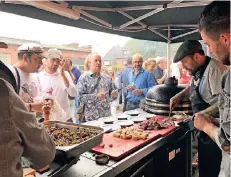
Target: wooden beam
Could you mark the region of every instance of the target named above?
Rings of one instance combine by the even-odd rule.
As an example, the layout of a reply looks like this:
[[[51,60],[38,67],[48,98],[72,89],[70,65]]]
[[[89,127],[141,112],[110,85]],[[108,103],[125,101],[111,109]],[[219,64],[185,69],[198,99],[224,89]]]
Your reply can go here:
[[[80,12],[79,12],[75,10],[69,9],[63,6],[65,5],[61,4],[53,3],[49,1],[24,1],[20,0],[25,4],[30,5],[37,8],[50,12],[55,13],[53,14],[58,14],[58,15],[66,17],[71,19],[78,20],[80,17]]]
[[[86,12],[80,9],[76,6],[73,6],[72,9],[78,11],[83,15],[89,18],[102,24],[108,27],[112,28],[112,24],[109,23],[101,19]]]

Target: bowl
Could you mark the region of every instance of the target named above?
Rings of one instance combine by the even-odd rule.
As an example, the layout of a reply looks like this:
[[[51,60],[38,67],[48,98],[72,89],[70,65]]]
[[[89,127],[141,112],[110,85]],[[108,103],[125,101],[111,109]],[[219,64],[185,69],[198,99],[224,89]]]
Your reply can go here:
[[[121,129],[121,126],[119,125],[114,124],[112,125],[105,125],[105,124],[102,126],[100,127],[104,129],[104,132],[108,132],[107,133],[118,130],[119,129]]]
[[[122,114],[117,116],[116,116],[118,120],[128,120],[130,117],[131,116],[126,114]]]
[[[151,114],[146,113],[142,114],[142,116],[148,119],[150,119],[156,116],[155,114]]]
[[[137,117],[131,120],[135,123],[139,123],[144,121],[147,120],[145,117]]]
[[[127,114],[133,116],[137,116],[141,113],[140,112],[136,110],[131,110],[133,111],[128,111]]]
[[[131,126],[135,123],[132,121],[120,121],[122,122],[118,122],[118,126],[119,124],[122,128]]]
[[[103,124],[113,124],[114,122],[115,120],[116,122],[116,118],[114,117],[104,117],[99,120],[101,120],[105,123]]]
[[[95,157],[96,164],[97,163],[99,165],[104,165],[108,164],[109,160],[110,159],[108,155],[102,154],[98,155]]]

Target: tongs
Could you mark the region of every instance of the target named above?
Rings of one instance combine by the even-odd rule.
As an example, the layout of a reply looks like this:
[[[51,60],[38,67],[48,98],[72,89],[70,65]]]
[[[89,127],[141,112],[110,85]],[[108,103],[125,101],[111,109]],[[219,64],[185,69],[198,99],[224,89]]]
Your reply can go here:
[[[82,138],[81,125],[83,120],[83,116],[82,114],[79,118],[78,128],[81,140],[84,140]]]

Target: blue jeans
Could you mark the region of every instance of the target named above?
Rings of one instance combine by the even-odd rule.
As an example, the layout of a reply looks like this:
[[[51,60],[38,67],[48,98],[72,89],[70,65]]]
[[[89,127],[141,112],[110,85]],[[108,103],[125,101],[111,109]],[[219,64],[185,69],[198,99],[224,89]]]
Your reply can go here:
[[[140,101],[129,101],[128,99],[126,106],[126,111],[133,110],[139,108]]]

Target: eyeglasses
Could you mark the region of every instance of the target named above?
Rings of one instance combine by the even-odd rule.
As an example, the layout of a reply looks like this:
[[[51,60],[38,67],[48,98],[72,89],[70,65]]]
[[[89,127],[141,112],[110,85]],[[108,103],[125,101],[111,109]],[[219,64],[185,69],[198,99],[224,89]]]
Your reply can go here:
[[[141,61],[133,61],[133,63],[139,64],[137,63],[141,64],[143,62]]]

